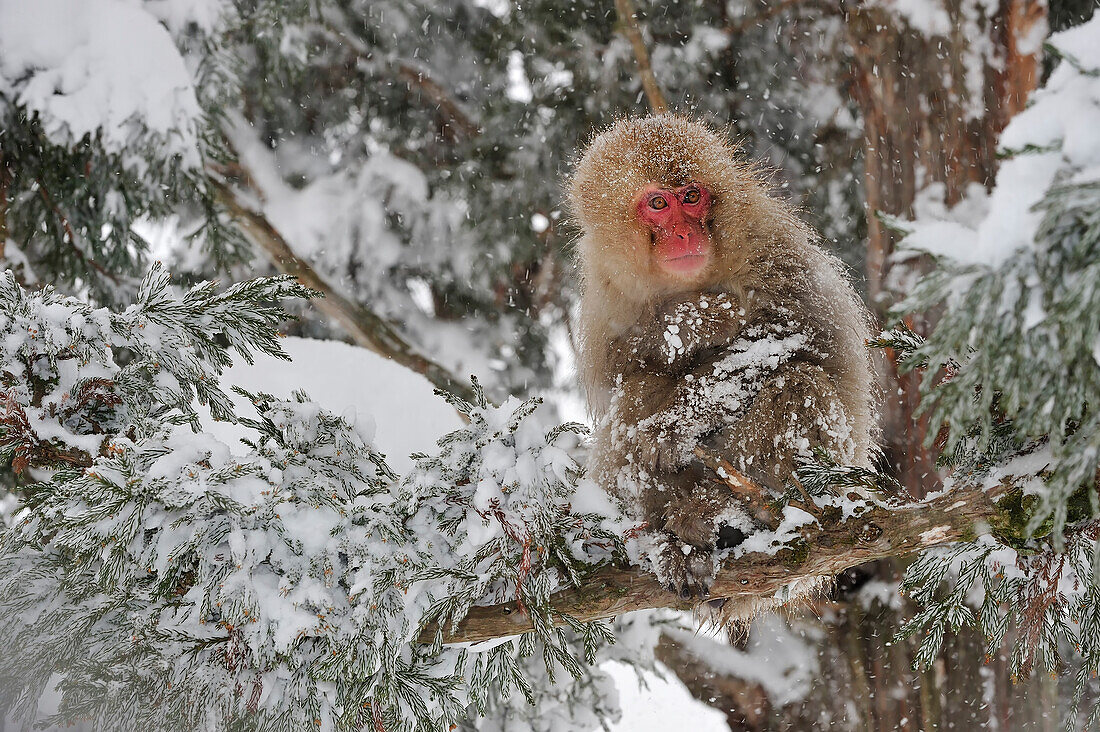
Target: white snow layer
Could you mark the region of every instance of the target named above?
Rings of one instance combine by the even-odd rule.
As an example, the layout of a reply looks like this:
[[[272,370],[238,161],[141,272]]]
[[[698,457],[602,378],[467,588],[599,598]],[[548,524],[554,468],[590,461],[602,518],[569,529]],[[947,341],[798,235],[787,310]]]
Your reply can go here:
[[[398,474],[405,474],[413,465],[408,455],[417,451],[432,452],[439,436],[463,427],[458,415],[444,400],[433,393],[433,386],[422,376],[370,351],[340,342],[288,337],[281,342],[293,361],[288,362],[258,353],[254,365],[239,362],[225,372],[222,381],[226,386],[235,385],[252,392],[263,392],[287,399],[294,390],[304,390],[314,402],[372,433],[375,447],[386,455],[387,461]],[[206,418],[202,428],[244,455],[247,449],[238,440],[253,433],[239,426]],[[254,416],[251,405],[244,397],[232,394],[239,416]]]
[[[45,132],[53,143],[67,147],[102,129],[102,143],[109,152],[122,152],[137,137],[149,132],[162,139],[165,155],[180,155],[186,165],[199,164],[196,119],[201,115],[191,76],[166,27],[140,4],[119,0],[0,0],[0,91],[40,116]]]
[[[918,219],[902,246],[949,258],[964,264],[981,264],[994,267],[1009,259],[1016,251],[1032,245],[1043,213],[1033,209],[1052,185],[1068,173],[1076,184],[1100,178],[1100,74],[1100,14],[1089,22],[1052,36],[1049,42],[1070,60],[1059,63],[1045,87],[1034,93],[1030,106],[1012,119],[1000,137],[1000,148],[1015,155],[1001,164],[993,191],[984,205],[969,207],[974,217],[968,221],[957,215]]]
[[[927,36],[939,35],[944,36],[950,34],[952,27],[952,22],[944,6],[937,0],[876,0],[870,4],[881,6],[903,18],[911,28]]]
[[[621,719],[610,727],[611,732],[667,732],[671,730],[690,729],[694,732],[727,732],[728,728],[724,714],[695,700],[675,675],[668,671],[661,677],[647,671],[642,673],[642,678],[628,665],[611,660],[601,667],[612,677],[618,690],[622,715]]]

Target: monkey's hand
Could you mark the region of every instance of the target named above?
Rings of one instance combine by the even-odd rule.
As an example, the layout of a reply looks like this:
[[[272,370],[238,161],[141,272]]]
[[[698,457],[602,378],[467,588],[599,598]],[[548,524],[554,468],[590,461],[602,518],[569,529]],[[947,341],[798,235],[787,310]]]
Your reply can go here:
[[[730,293],[693,293],[689,296],[671,299],[657,307],[650,327],[636,329],[629,342],[629,348],[639,359],[658,369],[680,370],[695,361],[700,354],[727,346],[737,338],[746,323],[745,310]]]
[[[717,564],[712,551],[685,543],[672,535],[664,535],[649,555],[656,578],[671,591],[686,599],[694,598],[705,599],[709,593],[709,589],[717,573]]]

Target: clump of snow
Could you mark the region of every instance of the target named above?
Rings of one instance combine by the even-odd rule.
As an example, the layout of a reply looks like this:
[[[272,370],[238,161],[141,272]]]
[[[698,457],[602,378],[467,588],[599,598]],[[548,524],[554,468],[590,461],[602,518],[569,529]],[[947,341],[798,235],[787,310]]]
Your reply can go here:
[[[799,528],[808,524],[814,523],[816,519],[806,511],[793,506],[785,506],[778,526],[773,530],[758,530],[749,535],[744,541],[732,550],[732,556],[738,557],[753,553],[761,553],[774,554],[798,541],[800,537]]]
[[[423,377],[392,361],[365,349],[339,342],[290,337],[280,340],[291,361],[259,354],[253,364],[238,362],[224,372],[223,381],[252,392],[288,395],[299,389],[305,391],[314,403],[339,415],[373,435],[373,443],[396,472],[405,473],[413,466],[412,453],[429,451],[441,436],[463,426],[457,412],[434,393],[434,387]],[[203,429],[243,453],[247,449],[238,441],[251,432],[241,425],[204,419]],[[251,406],[244,397],[234,394],[233,400],[239,414],[247,414]]]
[[[136,139],[150,133],[157,137],[166,156],[179,155],[186,165],[197,166],[200,162],[197,144],[197,121],[201,114],[190,73],[168,30],[140,5],[122,0],[0,0],[0,91],[40,117],[46,134],[56,144],[69,147],[87,135],[99,134],[106,151],[118,153],[131,149]]]
[[[1033,245],[1043,212],[1034,209],[1052,186],[1063,181],[1079,183],[1100,179],[1100,84],[1100,53],[1100,16],[1087,23],[1052,36],[1051,44],[1066,56],[1052,74],[1045,87],[1034,93],[1032,104],[1011,121],[1000,136],[1000,149],[1013,155],[1000,166],[994,189],[987,199],[980,193],[951,213],[926,210],[913,225],[913,231],[902,241],[901,246],[945,257],[960,263],[997,267],[1019,250]]]
[[[913,29],[927,36],[946,36],[951,32],[953,25],[945,7],[939,0],[875,0],[870,4],[878,5],[900,16]]]
[[[660,675],[648,672],[638,673],[627,664],[611,661],[602,666],[614,681],[617,688],[622,715],[618,723],[611,726],[612,732],[666,732],[670,729],[689,727],[695,732],[726,732],[728,726],[725,717],[721,712],[694,699],[683,684],[671,672]]]
[[[1100,68],[1100,46],[1097,42],[1097,19],[1095,15],[1089,22],[1070,28],[1053,35],[1048,42],[1061,53],[1075,61],[1081,68],[1094,69]]]
[[[877,605],[895,610],[901,610],[904,604],[900,590],[900,583],[896,581],[888,581],[880,579],[871,579],[858,590],[856,597],[861,606],[870,609]]]

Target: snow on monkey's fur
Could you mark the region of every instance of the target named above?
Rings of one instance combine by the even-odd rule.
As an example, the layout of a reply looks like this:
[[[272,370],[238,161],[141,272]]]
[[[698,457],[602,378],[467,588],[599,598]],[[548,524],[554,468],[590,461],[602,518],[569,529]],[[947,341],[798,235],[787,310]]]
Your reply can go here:
[[[739,159],[738,148],[708,126],[679,115],[620,120],[596,136],[581,156],[569,185],[570,213],[582,233],[578,246],[582,283],[579,360],[590,409],[598,425],[589,470],[627,509],[654,526],[651,491],[666,491],[671,473],[637,459],[636,437],[668,407],[671,390],[696,390],[703,403],[688,404],[663,422],[660,434],[675,443],[673,472],[682,473],[694,441],[701,441],[775,490],[788,478],[791,461],[809,451],[801,426],[792,428],[792,412],[771,415],[755,397],[768,389],[767,400],[784,397],[784,383],[794,383],[801,373],[814,375],[799,386],[820,402],[813,413],[833,443],[823,445],[843,461],[869,467],[876,450],[877,393],[868,349],[869,317],[835,258],[815,246],[812,233],[785,203],[771,197],[759,169]],[[706,221],[713,250],[709,265],[695,278],[674,277],[661,269],[651,253],[651,233],[638,218],[637,197],[648,187],[674,188],[695,182],[707,187],[714,200]],[[684,354],[691,366],[646,384],[644,394],[624,394],[624,372],[636,367],[623,339],[642,337],[664,341],[651,347],[670,354],[682,344],[669,309],[688,322],[718,301],[739,316],[740,332],[722,342],[720,350]],[[666,498],[658,529],[667,532],[649,554],[659,577],[682,590],[675,573],[662,565],[708,544],[677,529],[676,498]],[[753,465],[752,442],[743,437],[747,412],[784,467]],[[726,399],[724,422],[692,423],[704,408],[713,409],[716,399]],[[686,575],[714,574],[714,563],[694,559]],[[752,352],[767,352],[771,359],[745,364]],[[709,370],[704,381],[694,380],[701,360]],[[722,361],[741,360],[737,368],[721,369]],[[719,521],[720,510],[707,512],[708,520]]]

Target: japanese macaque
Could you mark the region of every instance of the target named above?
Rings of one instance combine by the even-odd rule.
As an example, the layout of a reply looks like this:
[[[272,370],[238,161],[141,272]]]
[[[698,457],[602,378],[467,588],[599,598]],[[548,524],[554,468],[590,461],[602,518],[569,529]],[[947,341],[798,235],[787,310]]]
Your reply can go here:
[[[867,347],[869,318],[836,260],[813,244],[811,232],[785,203],[771,197],[757,169],[739,159],[735,145],[705,125],[675,114],[623,120],[598,135],[584,152],[569,183],[570,207],[583,236],[578,243],[583,292],[579,325],[580,364],[590,409],[597,423],[589,472],[636,518],[647,523],[644,547],[658,579],[685,597],[706,597],[723,547],[740,540],[754,528],[734,497],[695,457],[697,446],[724,458],[763,488],[779,493],[790,481],[799,461],[818,447],[843,463],[870,466],[875,451],[876,413],[874,375]]]

